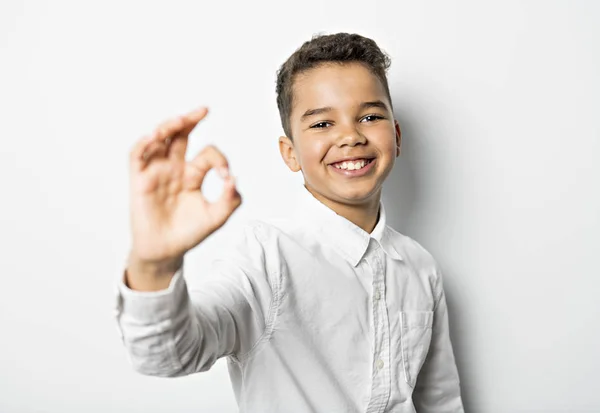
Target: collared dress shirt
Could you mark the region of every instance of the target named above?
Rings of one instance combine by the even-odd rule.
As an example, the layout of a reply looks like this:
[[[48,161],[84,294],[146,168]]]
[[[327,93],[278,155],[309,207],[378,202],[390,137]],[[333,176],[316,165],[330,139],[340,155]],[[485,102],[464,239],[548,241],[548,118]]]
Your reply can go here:
[[[192,289],[187,285],[181,268],[174,276],[168,288],[150,293],[128,289],[122,273],[117,280],[117,299],[115,312],[118,329],[132,367],[141,374],[166,377],[182,376],[208,370],[220,357],[226,357],[232,385],[240,412],[322,412],[326,413],[383,412],[463,412],[458,375],[449,334],[447,308],[440,269],[430,254],[417,242],[386,225],[386,212],[381,202],[377,225],[371,235],[325,206],[304,188],[303,200],[292,215],[285,219],[252,221],[245,226],[240,237],[222,257],[216,258]]]

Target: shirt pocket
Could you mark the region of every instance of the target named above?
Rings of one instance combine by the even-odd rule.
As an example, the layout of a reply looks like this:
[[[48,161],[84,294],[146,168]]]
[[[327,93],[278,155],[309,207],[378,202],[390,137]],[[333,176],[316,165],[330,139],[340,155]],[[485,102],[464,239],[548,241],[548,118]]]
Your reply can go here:
[[[417,377],[423,365],[427,355],[431,341],[432,336],[433,316],[433,311],[409,311],[405,312],[400,312],[401,330],[401,346],[404,375],[407,383],[414,388]]]

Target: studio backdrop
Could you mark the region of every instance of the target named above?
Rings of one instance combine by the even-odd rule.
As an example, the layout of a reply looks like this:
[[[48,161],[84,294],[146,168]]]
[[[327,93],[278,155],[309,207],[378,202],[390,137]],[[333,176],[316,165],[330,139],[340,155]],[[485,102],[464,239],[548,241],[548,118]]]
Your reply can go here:
[[[385,187],[384,200],[390,225],[417,240],[434,255],[444,272],[452,336],[466,411],[476,413],[549,412],[600,412],[600,107],[600,3],[595,1],[365,1],[343,0],[289,2],[243,1],[135,2],[5,1],[0,7],[0,411],[8,413],[61,412],[236,412],[236,406],[224,359],[207,372],[183,378],[149,378],[131,370],[113,316],[115,280],[122,271],[129,247],[128,154],[133,143],[163,120],[206,104],[211,112],[191,134],[188,157],[214,143],[228,158],[245,203],[222,229],[186,256],[186,278],[191,286],[201,278],[214,253],[227,247],[247,219],[280,217],[302,195],[302,176],[289,171],[278,154],[277,139],[283,133],[275,100],[275,71],[294,50],[316,33],[355,32],[374,39],[392,58],[389,79],[395,114],[403,133],[402,153]],[[206,193],[213,199],[220,195],[221,181],[212,173],[206,183]]]

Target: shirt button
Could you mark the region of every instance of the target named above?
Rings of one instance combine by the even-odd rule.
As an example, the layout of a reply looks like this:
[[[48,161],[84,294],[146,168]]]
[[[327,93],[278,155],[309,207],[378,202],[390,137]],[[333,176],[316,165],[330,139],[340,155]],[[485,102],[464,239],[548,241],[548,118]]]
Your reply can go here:
[[[378,359],[376,363],[376,365],[378,369],[382,369],[384,365],[384,364],[383,360],[379,359]]]
[[[379,301],[381,297],[380,291],[378,290],[376,290],[374,297],[376,301]]]

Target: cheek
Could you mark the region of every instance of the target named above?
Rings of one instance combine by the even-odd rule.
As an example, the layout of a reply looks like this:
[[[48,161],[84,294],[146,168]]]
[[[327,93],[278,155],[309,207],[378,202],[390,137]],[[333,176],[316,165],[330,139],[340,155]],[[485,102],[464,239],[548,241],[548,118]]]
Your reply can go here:
[[[382,142],[381,147],[383,152],[390,156],[394,156],[395,155],[396,143],[394,138],[390,138],[386,139]]]
[[[386,129],[386,130],[374,137],[373,142],[378,148],[384,156],[389,157],[395,157],[396,151],[396,147],[395,132],[392,128],[392,133]]]
[[[314,140],[312,145],[304,145],[301,149],[301,162],[304,168],[310,169],[318,167],[321,163],[327,152],[327,146],[325,142]]]

